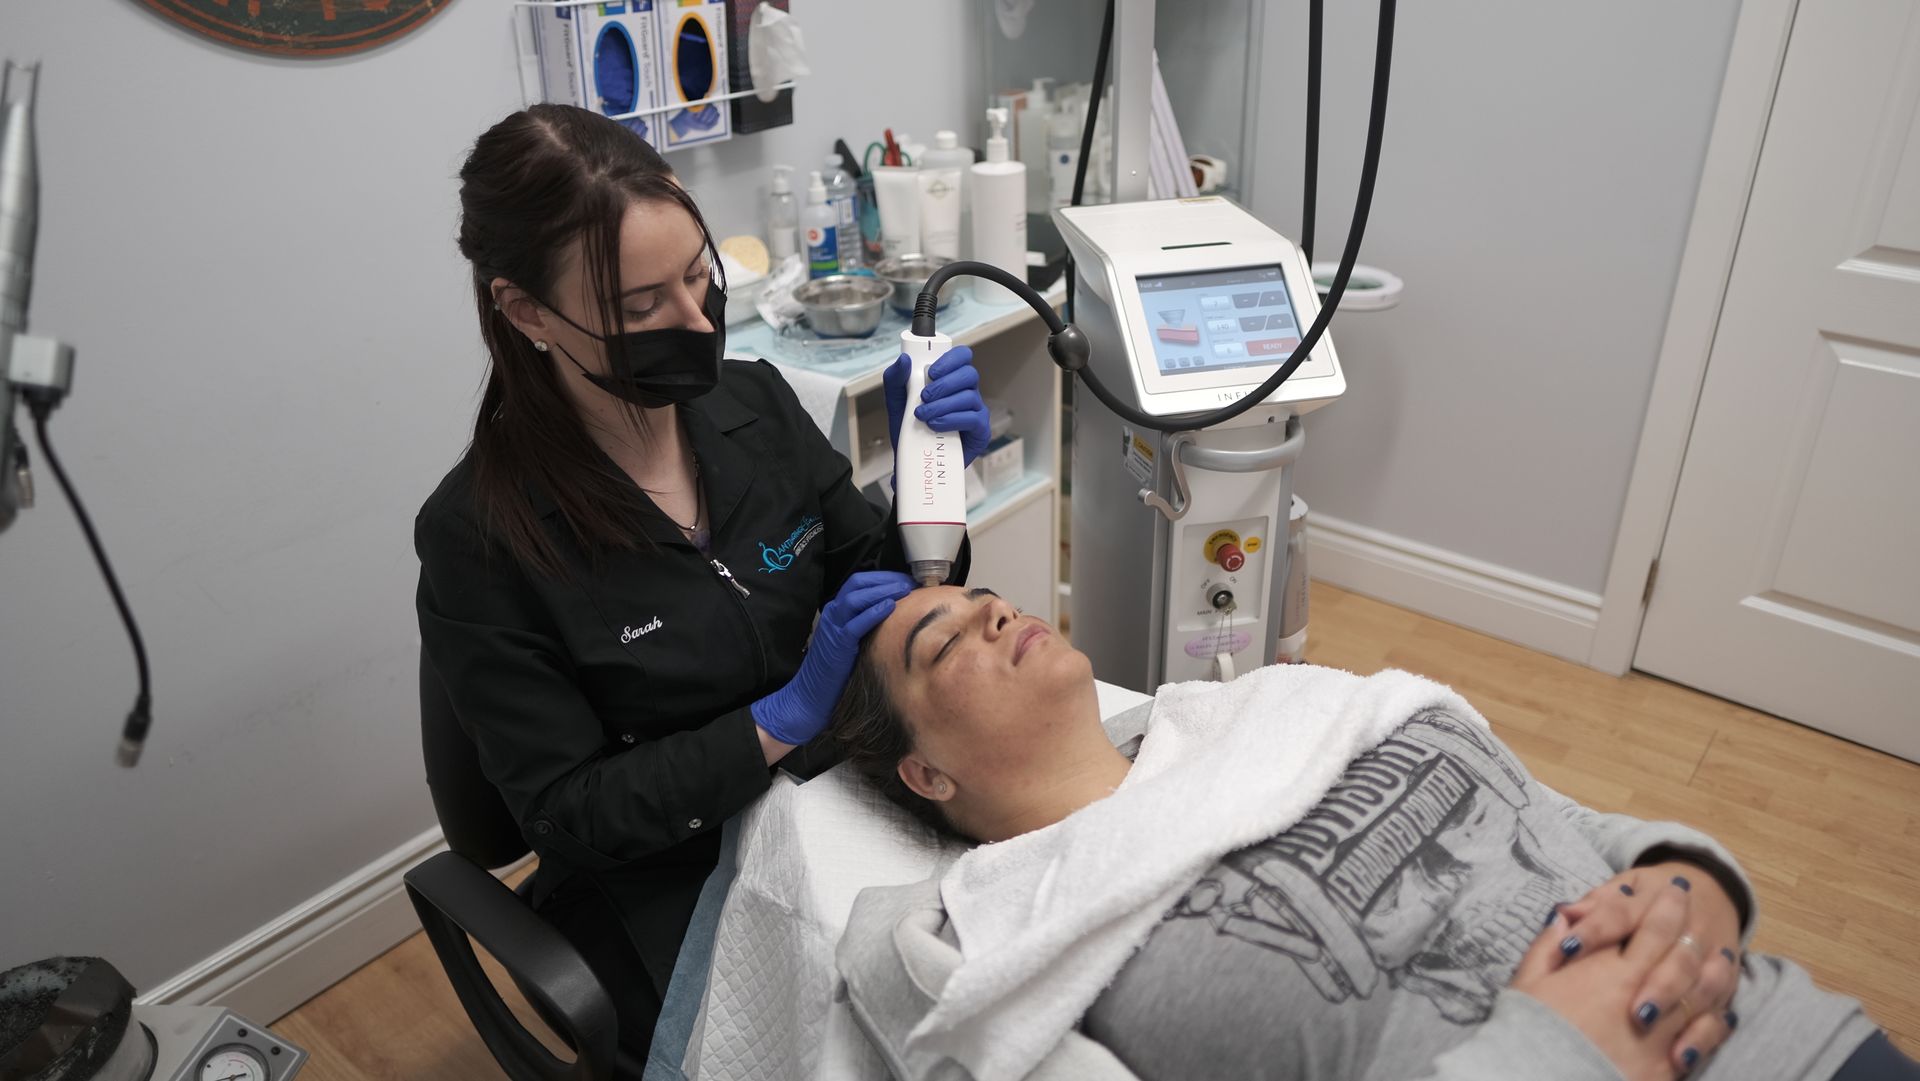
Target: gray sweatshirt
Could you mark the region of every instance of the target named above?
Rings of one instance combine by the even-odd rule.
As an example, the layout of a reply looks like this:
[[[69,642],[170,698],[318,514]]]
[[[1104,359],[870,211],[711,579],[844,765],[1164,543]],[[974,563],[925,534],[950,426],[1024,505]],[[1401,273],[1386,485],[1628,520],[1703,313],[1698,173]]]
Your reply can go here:
[[[1730,853],[1696,830],[1591,811],[1536,782],[1504,746],[1466,722],[1430,711],[1357,760],[1311,813],[1280,835],[1225,857],[1176,903],[1057,1054],[1077,1063],[1057,1076],[1090,1077],[1089,1060],[1108,1063],[1107,1076],[1163,1081],[1305,1078],[1386,1081],[1564,1078],[1615,1081],[1620,1075],[1592,1043],[1552,1011],[1505,985],[1555,903],[1575,899],[1659,846],[1726,869],[1745,912],[1753,912],[1752,896]],[[932,883],[864,893],[839,954],[855,1014],[903,1077],[960,1075],[900,1056],[906,1032],[924,1015],[958,956]],[[1826,1079],[1875,1029],[1854,1001],[1819,991],[1791,962],[1748,954],[1735,1002],[1742,1026],[1699,1075],[1711,1079]]]

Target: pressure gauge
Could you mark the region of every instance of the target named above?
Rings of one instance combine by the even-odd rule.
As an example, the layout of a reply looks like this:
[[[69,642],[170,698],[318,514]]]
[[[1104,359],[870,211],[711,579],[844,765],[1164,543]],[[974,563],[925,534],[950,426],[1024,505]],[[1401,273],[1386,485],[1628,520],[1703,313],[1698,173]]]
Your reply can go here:
[[[228,1044],[215,1049],[207,1054],[194,1077],[194,1081],[269,1081],[270,1075],[268,1066],[258,1050],[242,1044]]]
[[[159,1047],[151,1081],[292,1081],[302,1068],[309,1054],[303,1049],[223,1007],[172,1005],[135,1006],[134,1017],[155,1037]]]

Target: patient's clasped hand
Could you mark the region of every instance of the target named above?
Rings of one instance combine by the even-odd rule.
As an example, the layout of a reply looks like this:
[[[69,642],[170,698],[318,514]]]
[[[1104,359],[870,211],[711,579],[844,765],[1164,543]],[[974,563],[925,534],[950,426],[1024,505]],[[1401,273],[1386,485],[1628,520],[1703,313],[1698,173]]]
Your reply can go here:
[[[1472,707],[1447,688],[1399,671],[1368,677],[1306,666],[1261,669],[1229,684],[1172,684],[1156,695],[1150,728],[1131,762],[1102,730],[1090,664],[1041,620],[1023,616],[988,590],[918,589],[871,635],[832,725],[856,769],[935,829],[981,842],[935,881],[863,893],[840,949],[840,966],[861,1022],[898,1071],[928,1077],[957,1063],[981,1081],[1022,1077],[1071,1055],[1140,1078],[1311,1076],[1391,1079],[1532,1077],[1673,1078],[1702,1070],[1724,1078],[1831,1077],[1876,1030],[1853,1001],[1818,991],[1791,962],[1740,952],[1752,925],[1753,895],[1731,855],[1700,832],[1586,809],[1536,782]]]

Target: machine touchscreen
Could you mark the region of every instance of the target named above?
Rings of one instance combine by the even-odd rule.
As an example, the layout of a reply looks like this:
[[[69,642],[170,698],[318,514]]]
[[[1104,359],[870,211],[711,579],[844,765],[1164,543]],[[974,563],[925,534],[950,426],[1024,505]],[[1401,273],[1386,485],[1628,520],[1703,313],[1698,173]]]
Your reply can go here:
[[[1246,367],[1271,366],[1284,362],[1300,342],[1300,326],[1280,265],[1269,265],[1179,274],[1143,276],[1136,279],[1142,306],[1152,331],[1155,357],[1160,372],[1172,375]]]

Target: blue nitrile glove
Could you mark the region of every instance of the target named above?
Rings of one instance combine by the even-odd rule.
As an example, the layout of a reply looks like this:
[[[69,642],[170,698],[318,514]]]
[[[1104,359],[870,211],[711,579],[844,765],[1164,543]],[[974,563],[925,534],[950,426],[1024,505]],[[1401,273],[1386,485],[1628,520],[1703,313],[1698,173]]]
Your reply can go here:
[[[915,416],[937,432],[958,431],[961,435],[964,464],[970,464],[984,452],[990,440],[990,417],[988,409],[977,388],[979,381],[970,347],[954,346],[931,365],[921,404],[915,409]],[[903,353],[885,372],[883,378],[885,401],[888,413],[890,437],[896,447],[905,410],[910,368],[909,358]]]
[[[896,601],[913,590],[909,576],[895,571],[865,571],[852,574],[821,612],[804,659],[792,680],[778,691],[752,703],[749,709],[758,726],[776,741],[797,746],[809,742],[826,727],[831,712],[852,673],[861,639],[892,614]]]

